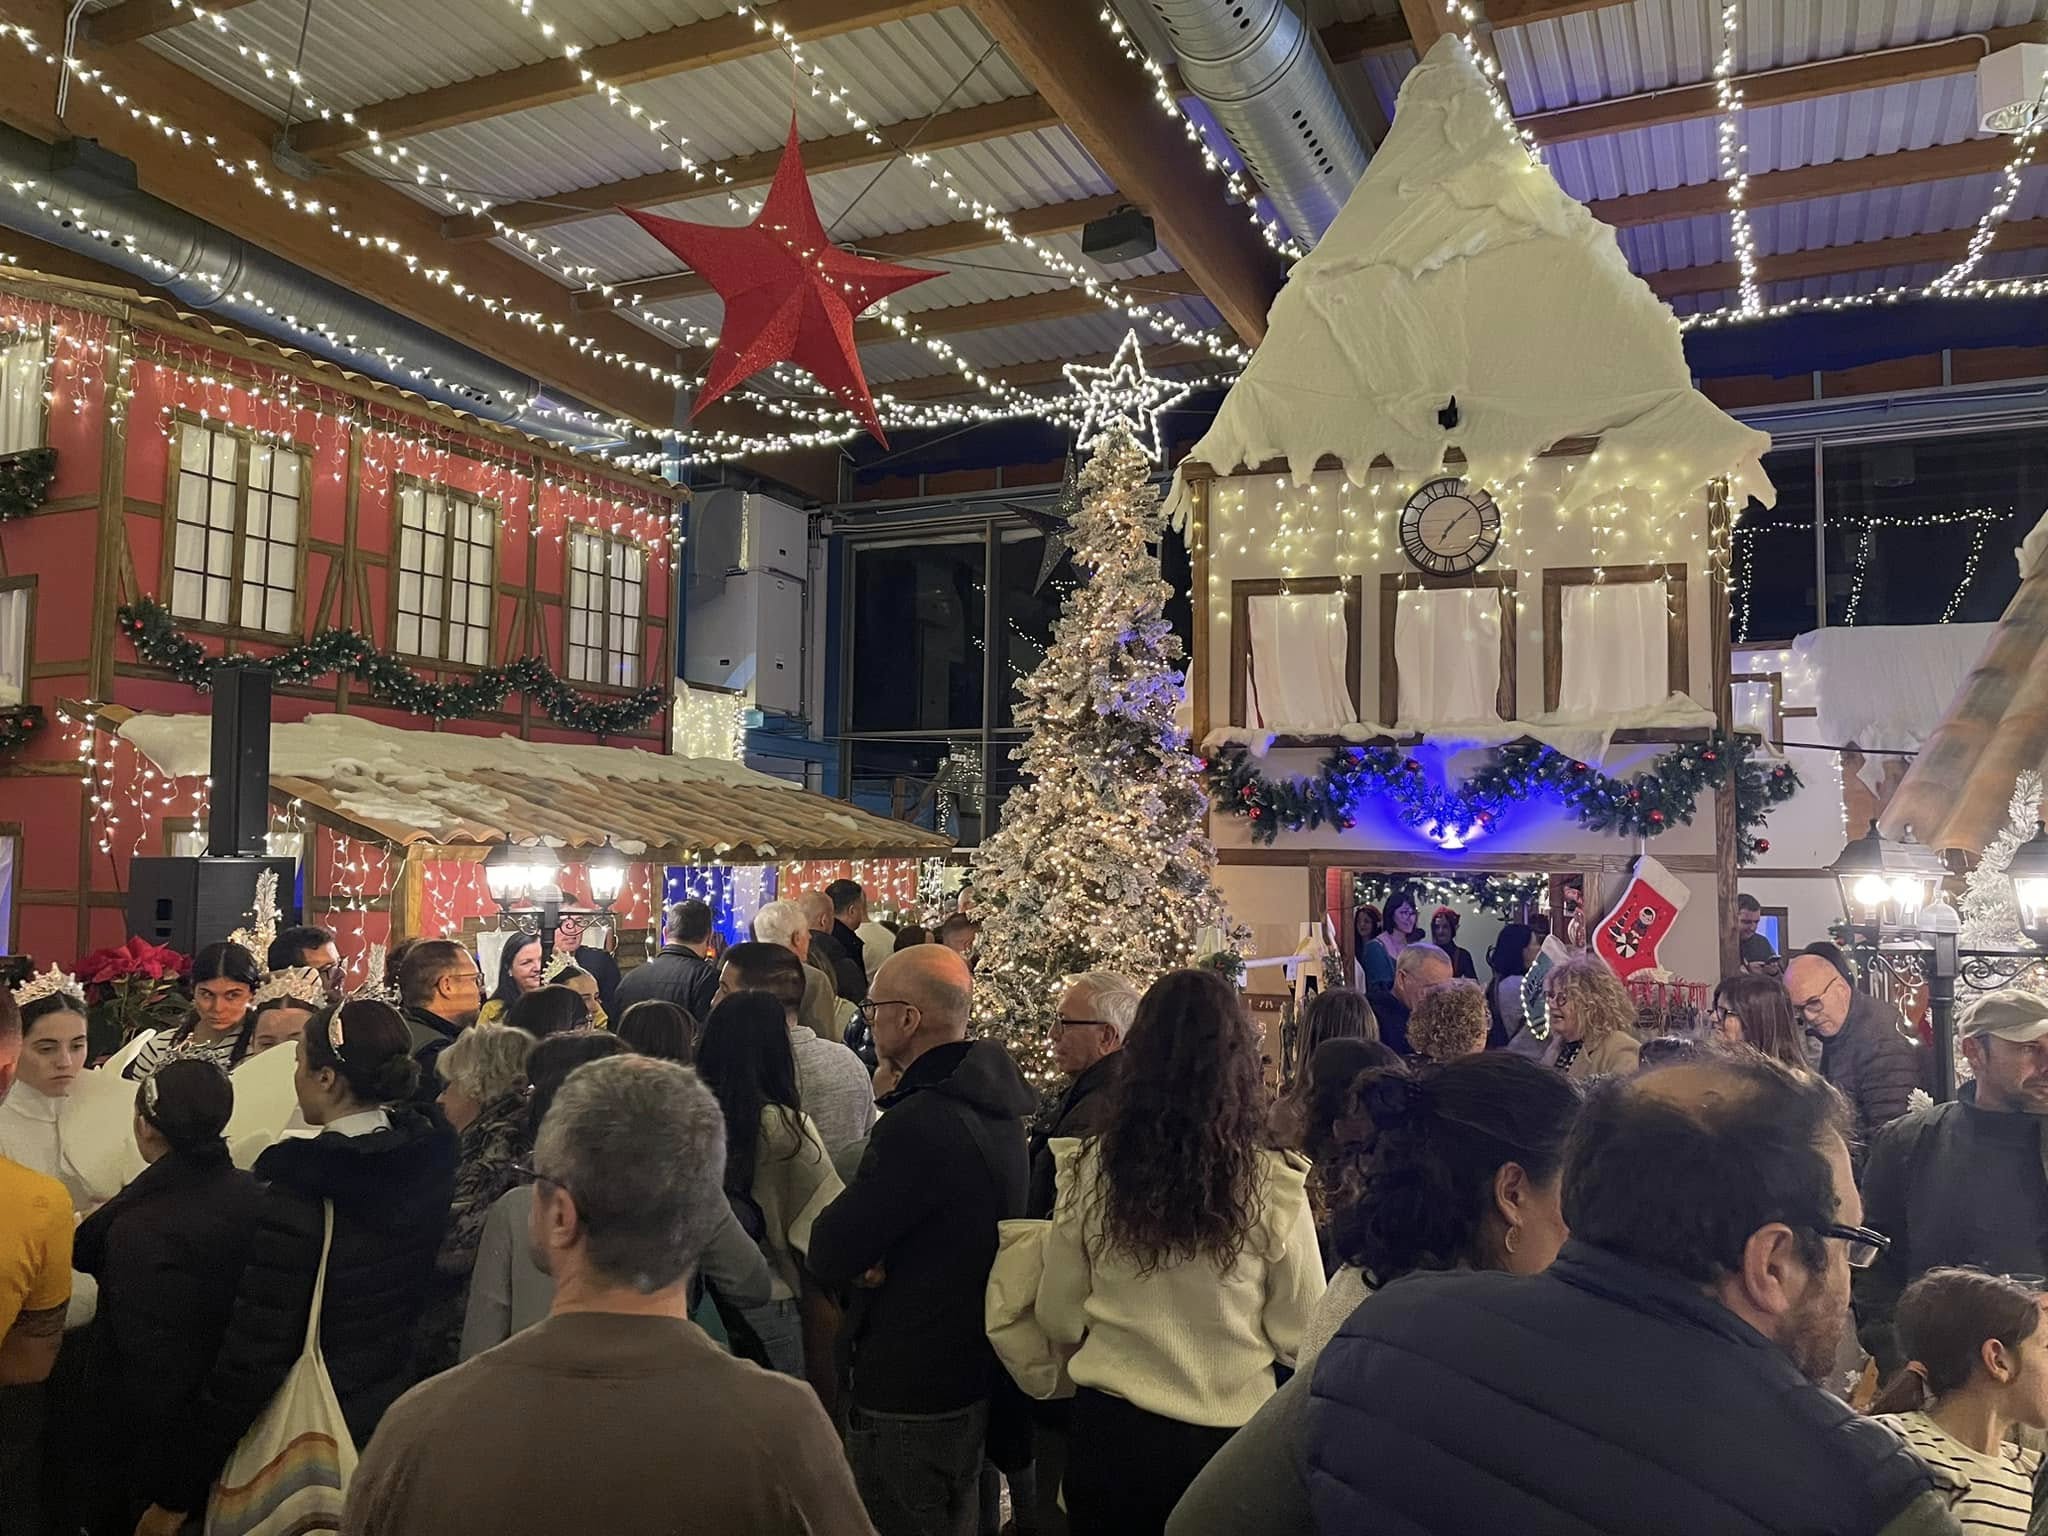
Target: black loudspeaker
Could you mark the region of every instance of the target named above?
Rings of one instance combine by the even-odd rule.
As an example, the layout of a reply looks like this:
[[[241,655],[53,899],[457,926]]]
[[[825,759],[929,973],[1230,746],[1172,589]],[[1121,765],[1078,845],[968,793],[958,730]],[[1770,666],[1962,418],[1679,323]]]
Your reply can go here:
[[[294,859],[286,857],[136,857],[131,860],[127,908],[128,932],[190,956],[206,944],[224,939],[235,929],[249,924],[258,874],[267,868],[277,873],[279,928],[297,925],[301,920]]]
[[[269,818],[270,674],[266,668],[228,663],[212,672],[211,785],[208,854],[213,857],[260,856],[265,852]]]
[[[1138,260],[1158,250],[1153,219],[1133,207],[1125,206],[1100,219],[1088,222],[1082,230],[1082,248],[1085,255],[1098,262],[1114,264]]]

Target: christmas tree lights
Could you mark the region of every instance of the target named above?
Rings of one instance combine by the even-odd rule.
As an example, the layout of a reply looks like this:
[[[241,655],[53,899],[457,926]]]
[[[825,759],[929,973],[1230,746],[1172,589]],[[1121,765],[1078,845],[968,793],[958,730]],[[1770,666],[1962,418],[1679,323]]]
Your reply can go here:
[[[1186,694],[1180,643],[1162,613],[1169,593],[1149,544],[1159,535],[1160,512],[1148,457],[1125,423],[1113,422],[1081,474],[1082,511],[1067,533],[1076,567],[1089,574],[1064,605],[1043,664],[1019,685],[1015,719],[1032,734],[1013,754],[1024,780],[1004,804],[1001,828],[976,851],[974,886],[982,926],[975,991],[977,1025],[1007,1043],[1030,1079],[1047,1086],[1056,1079],[1046,1034],[1066,977],[1092,968],[1121,972],[1144,987],[1165,970],[1197,963],[1199,935],[1219,929],[1241,942],[1212,879],[1214,851],[1203,829],[1207,806],[1199,764],[1176,717]]]

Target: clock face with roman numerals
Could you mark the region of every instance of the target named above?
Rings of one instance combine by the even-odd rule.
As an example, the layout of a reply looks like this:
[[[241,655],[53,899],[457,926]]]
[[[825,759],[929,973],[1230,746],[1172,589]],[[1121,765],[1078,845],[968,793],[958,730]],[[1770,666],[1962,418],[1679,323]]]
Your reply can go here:
[[[1412,563],[1428,574],[1451,577],[1478,569],[1497,549],[1501,530],[1500,511],[1487,491],[1467,484],[1463,479],[1445,476],[1426,483],[1416,490],[1402,509],[1400,524],[1402,547]]]

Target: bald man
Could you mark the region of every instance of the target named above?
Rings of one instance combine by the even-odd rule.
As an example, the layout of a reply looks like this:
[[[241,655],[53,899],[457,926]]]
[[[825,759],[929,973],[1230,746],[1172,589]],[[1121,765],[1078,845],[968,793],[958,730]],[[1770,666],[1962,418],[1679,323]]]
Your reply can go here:
[[[1819,1042],[1817,1069],[1850,1104],[1854,1117],[1852,1142],[1858,1161],[1876,1133],[1908,1112],[1911,1090],[1924,1085],[1918,1048],[1896,1007],[1854,987],[1845,971],[1828,954],[1807,952],[1794,957],[1787,966],[1783,980],[1794,1010],[1810,1036]]]
[[[795,898],[807,918],[811,934],[809,948],[811,961],[832,976],[838,996],[855,1003],[861,1003],[868,996],[868,981],[861,951],[857,949],[850,953],[834,935],[835,911],[832,899],[824,890],[810,890]]]
[[[973,979],[962,956],[934,943],[897,952],[877,971],[863,1009],[884,1068],[896,1084],[879,1102],[882,1113],[851,1184],[815,1220],[808,1252],[809,1269],[822,1284],[849,1297],[844,1333],[853,1343],[845,1447],[867,1510],[881,1536],[974,1536],[990,1395],[1001,1369],[985,1338],[983,1303],[1000,1221],[1023,1215],[1027,1178],[1025,1122],[1038,1100],[1000,1044],[967,1038]]]

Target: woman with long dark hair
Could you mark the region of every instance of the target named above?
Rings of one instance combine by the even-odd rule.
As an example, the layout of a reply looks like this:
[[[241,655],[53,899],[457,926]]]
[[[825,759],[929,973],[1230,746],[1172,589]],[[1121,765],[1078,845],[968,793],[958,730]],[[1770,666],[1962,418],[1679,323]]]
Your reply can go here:
[[[1805,1050],[1804,1034],[1794,1016],[1789,996],[1781,980],[1774,976],[1745,972],[1725,977],[1715,989],[1711,1019],[1715,1034],[1726,1045],[1745,1045],[1798,1070],[1811,1072],[1813,1065]]]
[[[1384,910],[1384,928],[1363,951],[1360,962],[1364,975],[1367,992],[1392,989],[1398,957],[1407,944],[1422,941],[1417,897],[1411,888],[1400,888],[1391,893]]]
[[[366,1446],[384,1412],[414,1381],[414,1332],[428,1296],[454,1190],[457,1151],[454,1133],[413,1106],[418,1071],[404,1018],[388,1004],[363,998],[324,1010],[309,1021],[302,1034],[294,1081],[301,1112],[319,1135],[283,1139],[262,1152],[253,1170],[264,1186],[257,1225],[218,1358],[165,1463],[167,1491],[145,1517],[151,1530],[174,1530],[173,1516],[203,1510],[208,1487],[234,1448],[278,1390],[302,1351],[323,1246],[329,1248],[318,1339],[330,1379],[355,1445]]]
[[[1125,1062],[1106,1131],[1101,1137],[1053,1142],[1058,1192],[1036,1303],[1037,1318],[1054,1342],[1080,1346],[1068,1365],[1076,1387],[1064,1492],[1073,1534],[1160,1532],[1176,1501],[1207,1461],[1273,1392],[1275,1364],[1290,1366],[1323,1283],[1303,1160],[1269,1149],[1258,1044],[1235,989],[1212,969],[1168,973],[1145,993],[1125,1044]]]
[[[223,1135],[235,1098],[227,1075],[208,1061],[187,1058],[171,1061],[137,1087],[133,1133],[147,1168],[81,1224],[75,1238],[74,1267],[99,1281],[99,1311],[92,1338],[92,1377],[100,1390],[92,1439],[100,1463],[91,1529],[112,1536],[129,1536],[147,1507],[177,1495],[166,1479],[165,1454],[213,1367],[228,1324],[261,1206],[262,1194],[254,1176],[233,1166]]]
[[[635,1053],[690,1065],[693,1060],[697,1023],[685,1008],[666,999],[650,998],[628,1005],[616,1025],[616,1034]]]
[[[545,962],[538,933],[518,932],[507,938],[500,952],[496,984],[479,1015],[479,1022],[506,1023],[511,1009],[519,1000],[542,986],[542,971]]]
[[[1366,948],[1375,940],[1381,931],[1382,921],[1380,909],[1368,903],[1361,903],[1353,908],[1353,964],[1355,984],[1362,991],[1365,985],[1365,977],[1363,967]]]
[[[137,1055],[125,1075],[138,1080],[148,1077],[170,1060],[193,1055],[230,1071],[249,1053],[254,1025],[253,999],[265,976],[255,955],[237,943],[223,941],[203,947],[194,958],[189,982],[195,1013],[188,1023],[158,1032]]]
[[[1906,1288],[1897,1305],[1894,1325],[1909,1363],[1871,1407],[1923,1462],[1946,1473],[1945,1483],[1959,1486],[1950,1509],[1966,1536],[2029,1530],[2041,1453],[2009,1444],[2008,1428],[2048,1428],[2048,1340],[2041,1331],[2042,1297],[2027,1283],[1973,1269],[1937,1267]]]
[[[1528,1274],[1547,1268],[1568,1235],[1561,1209],[1560,1179],[1564,1148],[1581,1103],[1578,1088],[1562,1075],[1517,1055],[1484,1053],[1433,1066],[1370,1072],[1356,1082],[1332,1170],[1331,1238],[1344,1262],[1312,1316],[1294,1376],[1205,1468],[1174,1512],[1167,1536],[1313,1536],[1305,1460],[1309,1392],[1316,1356],[1359,1305],[1371,1306],[1371,1292],[1415,1271],[1473,1268]]]
[[[1378,1022],[1364,993],[1348,988],[1333,988],[1314,995],[1303,1012],[1301,1036],[1293,1076],[1284,1095],[1274,1104],[1271,1119],[1274,1144],[1290,1150],[1306,1151],[1303,1141],[1316,1081],[1315,1060],[1325,1044],[1338,1039],[1379,1044]]]
[[[1487,956],[1492,979],[1486,991],[1490,1022],[1487,1049],[1504,1049],[1525,1032],[1527,1014],[1523,982],[1541,947],[1531,925],[1514,921],[1503,926]],[[1534,1054],[1542,1048],[1537,1042],[1534,1050],[1523,1053]]]
[[[522,1030],[537,1040],[593,1026],[589,1007],[583,996],[570,987],[547,984],[521,995],[497,1022]],[[494,1022],[488,1018],[479,1018],[481,1023]]]
[[[695,1067],[721,1104],[727,1132],[726,1191],[744,1220],[758,1211],[762,1251],[777,1279],[770,1304],[745,1314],[771,1367],[787,1375],[806,1374],[799,1301],[804,1285],[801,1264],[813,1220],[844,1188],[815,1125],[802,1110],[795,1062],[782,1003],[768,992],[751,990],[732,993],[712,1009],[697,1045]]]

